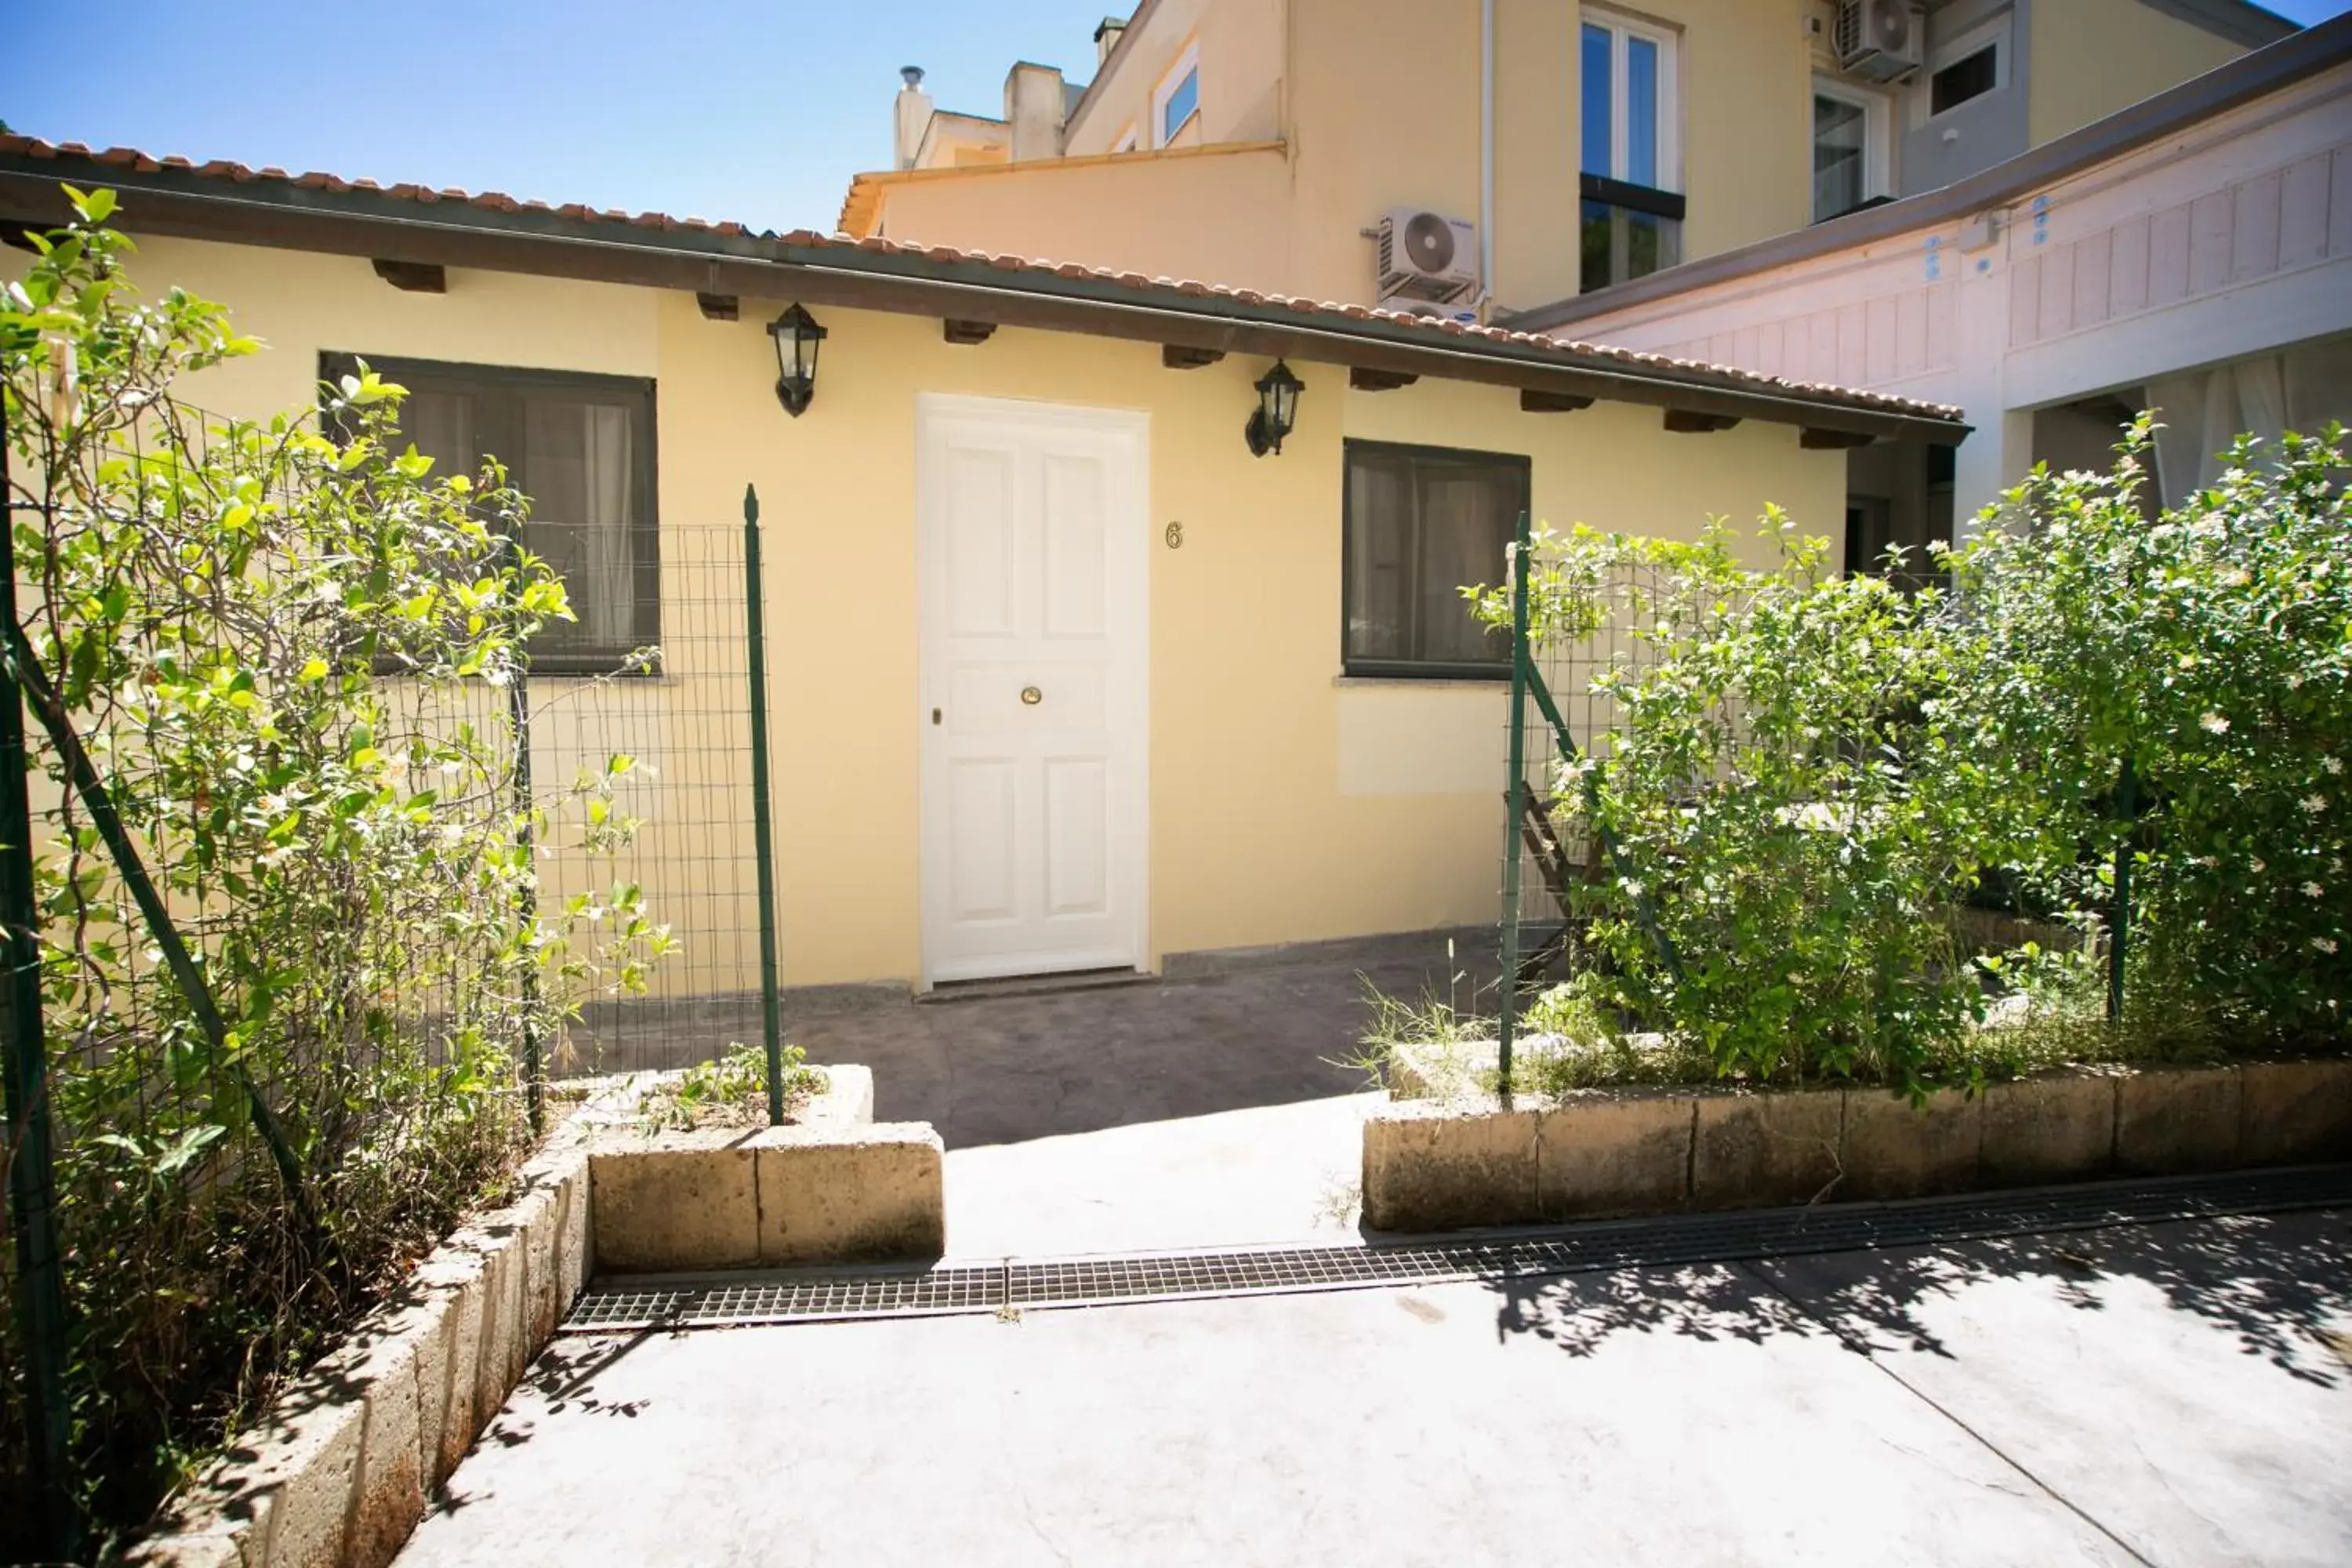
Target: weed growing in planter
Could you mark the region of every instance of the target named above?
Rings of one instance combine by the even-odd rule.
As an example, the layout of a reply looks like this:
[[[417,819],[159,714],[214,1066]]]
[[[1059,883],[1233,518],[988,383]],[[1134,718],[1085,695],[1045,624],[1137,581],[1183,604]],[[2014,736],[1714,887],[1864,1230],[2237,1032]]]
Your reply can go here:
[[[768,1074],[764,1048],[735,1043],[721,1058],[690,1067],[675,1079],[656,1084],[641,1094],[639,1104],[647,1131],[687,1130],[706,1126],[762,1126],[768,1124],[766,1096]],[[790,1115],[795,1118],[812,1096],[824,1092],[829,1082],[823,1069],[807,1066],[804,1048],[789,1043],[781,1048],[784,1098]]]

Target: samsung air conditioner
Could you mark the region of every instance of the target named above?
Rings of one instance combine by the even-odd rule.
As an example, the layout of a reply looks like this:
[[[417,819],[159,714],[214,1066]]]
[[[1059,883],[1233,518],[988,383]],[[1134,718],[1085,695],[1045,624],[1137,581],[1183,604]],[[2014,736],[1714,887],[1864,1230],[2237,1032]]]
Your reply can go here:
[[[1378,228],[1377,296],[1384,306],[1396,301],[1456,302],[1475,294],[1480,283],[1476,225],[1428,211],[1402,207],[1389,212]]]
[[[1924,56],[1924,18],[1912,0],[1840,0],[1834,42],[1841,68],[1851,76],[1885,82],[1906,76],[1920,68]]]

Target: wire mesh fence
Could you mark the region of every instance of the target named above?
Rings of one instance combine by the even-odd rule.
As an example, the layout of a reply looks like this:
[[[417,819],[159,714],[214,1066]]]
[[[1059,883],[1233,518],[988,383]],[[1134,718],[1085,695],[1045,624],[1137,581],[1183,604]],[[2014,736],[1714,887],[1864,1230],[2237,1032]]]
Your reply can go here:
[[[1729,588],[1633,549],[1562,549],[1530,532],[1523,517],[1512,559],[1512,688],[1504,736],[1507,825],[1502,852],[1500,938],[1503,976],[1497,999],[1501,1077],[1510,1083],[1514,1037],[1529,998],[1607,960],[1591,940],[1593,919],[1606,907],[1622,901],[1661,963],[1678,973],[1682,960],[1654,906],[1654,893],[1626,876],[1599,786],[1600,771],[1626,744],[1624,694],[1638,689],[1666,661],[1675,640],[1736,609]],[[1717,700],[1708,720],[1720,735],[1738,734],[1741,715]],[[1690,802],[1722,781],[1696,773],[1683,784]]]
[[[1580,787],[1577,763],[1610,758],[1619,742],[1618,682],[1637,680],[1659,660],[1654,631],[1672,580],[1661,568],[1617,561],[1597,574],[1540,593],[1523,583],[1517,591],[1557,606],[1563,596],[1574,595],[1574,635],[1563,635],[1556,616],[1534,615],[1514,629],[1514,660],[1520,671],[1504,734],[1506,799],[1515,815],[1507,828],[1501,869],[1503,949],[1515,955],[1516,990],[1520,995],[1568,978],[1590,957],[1583,937],[1588,914],[1579,892],[1612,876],[1606,847]],[[1549,564],[1538,538],[1525,546],[1533,579]]]
[[[774,1039],[773,868],[766,862],[756,522],[673,522],[623,575],[635,647],[585,647],[569,622],[478,667],[450,652],[469,632],[464,610],[425,611],[404,643],[377,599],[483,596],[520,541],[576,572],[572,594],[611,595],[612,538],[543,521],[481,529],[478,500],[359,469],[323,473],[269,437],[161,397],[49,471],[7,486],[12,520],[48,548],[19,553],[14,604],[0,604],[0,705],[25,723],[21,751],[0,732],[0,781],[22,803],[0,828],[9,960],[5,1001],[9,1253],[0,1270],[23,1332],[0,1337],[0,1514],[56,1543],[152,1507],[158,1454],[198,1448],[276,1373],[373,1300],[383,1269],[429,1246],[519,1158],[551,1080],[688,1065]],[[424,520],[404,575],[366,556],[366,526],[389,510]],[[254,557],[185,519],[194,496],[266,519]]]
[[[658,637],[620,672],[531,674],[530,767],[544,787],[612,776],[612,816],[626,830],[600,856],[576,835],[541,849],[542,899],[580,917],[612,918],[614,884],[641,896],[646,918],[667,932],[666,952],[635,977],[639,990],[607,984],[583,998],[549,1059],[555,1079],[688,1066],[763,1040],[762,904],[751,687],[752,642],[744,526],[699,521],[667,524],[660,532],[657,594]]]

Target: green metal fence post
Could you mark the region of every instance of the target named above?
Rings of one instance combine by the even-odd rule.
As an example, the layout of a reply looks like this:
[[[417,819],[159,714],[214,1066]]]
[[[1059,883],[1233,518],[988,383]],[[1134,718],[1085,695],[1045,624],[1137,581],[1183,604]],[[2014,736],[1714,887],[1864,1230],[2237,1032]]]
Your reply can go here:
[[[26,1372],[23,1391],[31,1454],[30,1473],[42,1515],[37,1531],[44,1554],[63,1561],[78,1556],[79,1530],[68,1483],[70,1426],[63,1381],[67,1356],[66,1311],[56,1200],[53,1136],[47,1078],[23,702],[13,660],[0,657],[0,925],[9,984],[0,989],[6,1123],[0,1155],[5,1157]],[[10,545],[0,563],[0,621],[12,629],[16,624],[13,520],[5,428],[0,426],[0,518]]]
[[[532,874],[522,885],[520,910],[528,927],[536,927],[538,907],[528,651],[521,652],[509,690],[509,716],[515,749],[513,799],[518,836]],[[545,1072],[540,1016],[541,991],[536,943],[522,976],[524,1014],[522,1037],[529,1121],[534,1135],[544,1131]]]
[[[772,1126],[784,1121],[769,752],[766,694],[762,570],[758,502],[754,487],[747,484],[744,500],[744,535],[746,629],[749,652],[749,691],[755,847],[759,900],[762,1019],[769,1109]]]
[[[1521,825],[1526,793],[1524,714],[1531,658],[1528,643],[1528,584],[1531,531],[1528,513],[1524,510],[1518,514],[1512,553],[1512,668],[1508,714],[1507,811],[1504,837],[1504,882],[1502,921],[1502,973],[1499,983],[1498,1027],[1498,1097],[1507,1109],[1511,1103],[1514,1036],[1517,1011],[1520,942]]]
[[[2137,816],[2137,778],[2133,760],[2127,753],[2121,765],[2117,783],[2116,811],[2126,832],[2116,850],[2110,912],[2106,1015],[2109,1024],[2120,1024],[2124,1012],[2126,952],[2131,914],[2131,876],[2134,854],[2133,827]]]

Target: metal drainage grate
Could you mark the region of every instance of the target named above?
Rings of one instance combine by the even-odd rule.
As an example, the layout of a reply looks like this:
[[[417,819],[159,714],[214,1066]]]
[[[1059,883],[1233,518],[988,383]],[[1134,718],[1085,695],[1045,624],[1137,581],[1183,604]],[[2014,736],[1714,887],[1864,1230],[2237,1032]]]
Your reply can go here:
[[[577,1333],[994,1312],[1008,1309],[1062,1308],[1149,1300],[1360,1289],[1744,1260],[2352,1205],[2352,1164],[2231,1175],[2082,1186],[1887,1204],[1857,1204],[1617,1221],[1425,1243],[1250,1248],[886,1268],[598,1280],[576,1302],[562,1331]]]
[[[661,1327],[678,1328],[990,1312],[1004,1304],[1004,1265],[945,1265],[927,1269],[719,1276],[706,1279],[616,1279],[593,1282],[578,1300],[562,1332],[599,1332]]]

